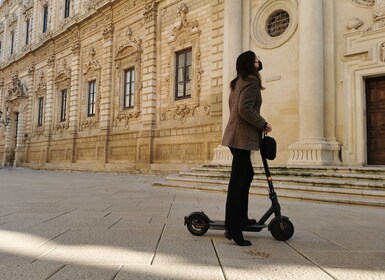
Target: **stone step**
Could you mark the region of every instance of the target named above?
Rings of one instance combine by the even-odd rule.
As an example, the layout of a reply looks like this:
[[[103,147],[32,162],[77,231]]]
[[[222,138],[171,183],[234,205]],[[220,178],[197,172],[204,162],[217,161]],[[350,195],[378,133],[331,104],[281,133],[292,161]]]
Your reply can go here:
[[[345,189],[326,187],[296,186],[273,183],[279,197],[285,199],[294,199],[306,201],[314,201],[319,202],[370,206],[385,207],[385,191],[349,189]],[[154,183],[154,186],[197,190],[208,191],[215,191],[226,192],[227,188],[228,180],[209,180],[185,178],[177,176],[168,176],[165,180]],[[249,194],[268,197],[268,187],[266,181],[265,184],[253,182]]]
[[[348,174],[358,174],[373,175],[377,175],[385,179],[385,166],[357,167],[347,167],[325,166],[295,166],[295,167],[283,165],[268,164],[271,171],[284,171],[296,173],[302,173],[300,172],[311,173],[317,173],[322,172],[320,173],[337,174],[341,173]],[[192,170],[196,169],[223,170],[230,170],[231,168],[230,166],[220,165],[212,165],[204,165],[201,167],[192,169]],[[264,170],[262,165],[254,165],[254,171],[260,170]]]
[[[310,186],[331,187],[340,188],[363,189],[381,190],[385,191],[385,180],[372,180],[369,178],[363,179],[365,178],[358,179],[354,177],[345,177],[335,176],[327,178],[328,177],[319,177],[317,173],[317,178],[313,173],[313,176],[293,176],[291,173],[290,176],[277,176],[275,171],[273,175],[273,180],[278,183]],[[180,172],[179,175],[181,177],[201,179],[205,181],[212,179],[215,180],[224,180],[228,181],[230,177],[230,172],[215,172],[217,171],[209,172],[205,172],[199,173],[196,171],[192,172]],[[265,182],[267,177],[262,173],[257,173],[254,177],[253,182]]]
[[[329,172],[325,170],[312,171],[310,170],[292,169],[270,168],[271,173],[275,176],[279,175],[284,176],[314,177],[325,178],[338,178],[356,180],[368,180],[385,182],[385,169],[383,173],[342,173],[341,171],[337,172]],[[190,172],[197,173],[224,174],[230,174],[230,167],[213,168],[211,167],[203,167],[201,168],[193,168]],[[263,168],[253,168],[256,175],[265,173]]]

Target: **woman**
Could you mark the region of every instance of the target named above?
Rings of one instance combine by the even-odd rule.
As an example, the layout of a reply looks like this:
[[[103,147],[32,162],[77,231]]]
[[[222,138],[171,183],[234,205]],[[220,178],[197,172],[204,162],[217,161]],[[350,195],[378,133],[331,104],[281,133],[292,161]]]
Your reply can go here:
[[[272,132],[272,127],[260,114],[260,109],[262,101],[261,94],[261,89],[263,89],[259,72],[262,68],[262,64],[253,51],[246,51],[237,58],[236,65],[237,77],[230,84],[231,91],[229,99],[230,114],[229,119],[222,141],[222,145],[229,147],[233,156],[230,181],[229,181],[226,205],[225,226],[226,227],[225,236],[229,240],[233,239],[236,244],[240,246],[250,246],[251,242],[243,239],[242,228],[245,225],[249,225],[256,224],[256,220],[248,218],[248,198],[250,186],[254,176],[254,172],[250,157],[251,150],[259,150],[261,140],[263,131],[268,132]]]

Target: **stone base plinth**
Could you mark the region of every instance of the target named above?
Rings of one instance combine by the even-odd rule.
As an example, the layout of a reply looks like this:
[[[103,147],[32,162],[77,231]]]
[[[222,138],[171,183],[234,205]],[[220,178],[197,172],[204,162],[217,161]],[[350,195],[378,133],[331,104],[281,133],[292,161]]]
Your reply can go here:
[[[319,140],[313,141],[300,141],[296,143],[289,146],[289,150],[291,151],[291,156],[287,163],[289,165],[316,165],[320,166],[339,165],[341,164],[341,148],[340,144],[334,141],[331,142]]]

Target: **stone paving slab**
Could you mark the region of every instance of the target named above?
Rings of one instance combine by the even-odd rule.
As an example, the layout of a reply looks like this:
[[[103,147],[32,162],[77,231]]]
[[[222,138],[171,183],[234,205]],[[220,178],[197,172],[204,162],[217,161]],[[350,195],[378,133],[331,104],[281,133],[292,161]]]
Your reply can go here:
[[[0,172],[0,280],[61,279],[119,280],[126,279],[178,279],[182,280],[209,279],[231,280],[266,279],[323,279],[328,280],[385,279],[385,226],[383,209],[370,207],[322,204],[280,199],[283,214],[289,216],[295,227],[294,237],[286,242],[276,241],[266,229],[256,233],[243,233],[254,244],[249,247],[240,247],[223,237],[223,231],[210,230],[202,237],[191,235],[183,224],[183,217],[193,211],[203,211],[212,219],[223,219],[226,194],[222,193],[153,187],[152,183],[161,178],[155,176],[37,171],[20,168],[2,168]],[[249,216],[258,219],[271,205],[267,197],[250,196]]]

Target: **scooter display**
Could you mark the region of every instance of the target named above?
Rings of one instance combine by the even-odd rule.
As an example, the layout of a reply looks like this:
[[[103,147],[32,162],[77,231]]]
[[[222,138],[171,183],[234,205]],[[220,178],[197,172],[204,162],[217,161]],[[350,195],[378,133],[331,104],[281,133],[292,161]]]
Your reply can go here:
[[[267,228],[275,239],[281,241],[287,241],[294,235],[294,226],[287,216],[283,216],[281,213],[281,209],[276,192],[275,192],[272,179],[267,161],[267,157],[271,159],[275,158],[275,149],[273,157],[267,156],[265,150],[261,148],[261,156],[268,185],[269,197],[271,201],[271,206],[261,218],[257,222],[257,224],[244,226],[241,231],[250,232],[260,232],[262,229]],[[184,223],[191,234],[198,236],[204,235],[209,229],[214,230],[225,230],[225,221],[221,220],[212,220],[203,212],[193,212],[184,217]],[[274,213],[274,217],[266,226],[266,222]],[[270,140],[274,138],[265,136],[264,140]]]

